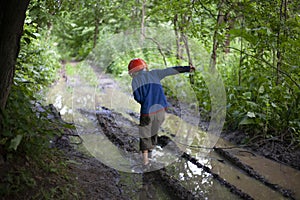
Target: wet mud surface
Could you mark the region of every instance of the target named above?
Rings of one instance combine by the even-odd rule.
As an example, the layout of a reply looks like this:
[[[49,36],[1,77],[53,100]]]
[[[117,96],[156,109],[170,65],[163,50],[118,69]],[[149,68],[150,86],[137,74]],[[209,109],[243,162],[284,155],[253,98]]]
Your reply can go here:
[[[287,144],[282,141],[278,139],[274,138],[273,140],[271,139],[257,139],[252,141],[247,147],[249,149],[253,151],[258,154],[275,161],[283,164],[288,165],[296,169],[300,170],[300,147],[295,146],[291,144]],[[242,144],[244,138],[248,137],[247,135],[241,132],[237,131],[233,132],[224,132],[221,136],[225,139],[235,144],[240,145]]]
[[[84,192],[82,198],[87,199],[129,199],[120,189],[119,183],[120,175],[117,171],[110,168],[106,166],[94,158],[89,157],[77,151],[68,150],[67,154],[71,161],[71,163],[69,163],[69,167],[72,172],[78,181],[81,187]]]
[[[85,153],[77,148],[81,145],[71,144],[70,139],[77,134],[75,129],[73,133],[57,139],[56,144],[65,151],[70,160],[70,170],[73,171],[84,192],[84,199],[267,199],[264,197],[275,199],[300,199],[300,186],[297,180],[300,171],[288,168],[283,171],[281,167],[276,172],[276,177],[272,172],[279,163],[274,161],[278,161],[286,163],[298,169],[300,165],[297,153],[285,153],[281,152],[280,156],[276,156],[276,151],[271,151],[275,148],[268,149],[266,145],[261,149],[257,149],[261,152],[251,151],[251,149],[239,149],[239,154],[234,151],[230,148],[223,148],[223,143],[210,150],[213,154],[208,154],[209,162],[203,162],[202,159],[193,153],[184,151],[175,144],[172,140],[172,135],[159,137],[159,144],[163,149],[166,145],[171,144],[171,151],[180,156],[177,163],[148,172],[129,173],[120,171],[106,165],[100,159]],[[138,154],[138,116],[137,112],[129,109],[124,112],[120,113],[111,108],[104,107],[107,97],[104,95],[97,106],[97,111],[82,107],[77,111],[90,119],[93,123],[98,125],[97,131],[94,135],[102,135],[108,139],[111,143],[124,152]],[[100,86],[103,90],[116,87],[114,81],[102,74],[100,78],[105,81]],[[235,143],[233,144],[239,144],[238,138],[242,137],[233,133],[226,136],[226,139]],[[265,160],[267,158],[257,159],[260,153],[267,157],[271,157],[273,161]],[[199,127],[203,130],[207,129],[207,124],[204,122],[200,122]],[[180,116],[181,111],[174,106],[173,114]],[[267,171],[262,170],[259,164],[269,166]],[[229,173],[222,168],[232,168],[233,170]],[[80,137],[84,138],[84,135],[75,136],[81,144]],[[192,173],[186,172],[192,168],[196,171]],[[242,181],[247,182],[249,179],[249,185],[242,184]],[[186,166],[181,168],[176,165]],[[277,147],[278,151],[283,149]],[[105,149],[105,146],[99,148]],[[293,183],[293,185],[289,184],[287,182]],[[244,152],[243,156],[240,152]],[[288,154],[284,159],[284,155]]]
[[[264,184],[272,189],[280,192],[283,196],[293,199],[295,199],[293,192],[282,187],[276,184],[272,183],[263,176],[257,172],[250,166],[244,163],[238,158],[229,152],[220,148],[214,148],[215,151],[229,161],[239,168],[244,171],[250,176],[260,181]]]
[[[66,152],[71,161],[70,168],[76,176],[80,185],[84,191],[85,199],[157,199],[158,197],[165,196],[161,199],[206,199],[203,195],[185,187],[180,180],[176,178],[164,168],[150,172],[144,173],[128,173],[120,172],[103,164],[98,159],[86,155],[73,148],[75,147],[67,142],[61,143],[57,142]],[[96,114],[99,124],[104,134],[117,146],[125,151],[134,152],[138,152],[137,144],[138,140],[130,134],[126,134],[126,127],[137,127],[137,124],[127,119],[121,114],[104,107]],[[215,147],[214,151],[221,155],[223,159],[230,162],[241,170],[245,171],[249,176],[256,179],[272,189],[278,191],[284,197],[288,199],[297,199],[293,192],[279,185],[270,182],[251,167],[244,163],[233,154],[228,151]],[[208,174],[228,191],[236,196],[236,199],[256,199],[240,189],[238,185],[234,185],[222,178],[222,174],[215,173],[208,167],[200,163],[196,158],[185,152],[181,152],[182,158],[188,161]],[[163,147],[172,142],[172,139],[165,136],[161,136],[158,141],[159,145]],[[157,191],[159,187],[164,192],[158,193]],[[122,181],[123,178],[131,180]],[[224,162],[224,160],[219,160],[219,162]]]

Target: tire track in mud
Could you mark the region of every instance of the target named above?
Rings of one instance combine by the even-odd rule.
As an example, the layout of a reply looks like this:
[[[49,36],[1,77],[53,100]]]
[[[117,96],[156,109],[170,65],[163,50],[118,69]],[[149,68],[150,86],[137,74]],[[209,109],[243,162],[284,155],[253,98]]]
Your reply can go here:
[[[258,173],[255,171],[249,166],[240,161],[239,159],[230,153],[226,151],[221,148],[214,148],[215,151],[227,160],[244,171],[251,177],[252,177],[263,183],[267,186],[276,191],[277,191],[283,195],[283,196],[288,198],[294,200],[296,199],[292,191],[284,188],[279,185],[272,183],[263,176]]]
[[[133,143],[137,144],[138,143],[138,139],[122,130],[115,122],[118,118],[122,118],[122,115],[118,113],[114,113],[107,108],[103,107],[102,108],[102,112],[96,114],[99,124],[101,127],[104,133],[109,139],[111,141],[118,146],[124,150],[130,152],[138,152],[138,150],[135,146],[137,145],[132,145]],[[133,127],[137,125],[130,121],[129,121],[126,122]],[[114,134],[114,133],[118,133],[119,134]]]
[[[115,145],[121,149],[128,152],[138,152],[138,138],[128,134],[126,130],[124,132],[124,127],[118,123],[118,120],[128,123],[129,126],[134,127],[138,127],[138,125],[122,116],[123,115],[107,108],[102,107],[102,110],[96,114],[98,122],[107,138]],[[200,194],[196,195],[192,191],[188,189],[177,179],[171,176],[165,169],[162,169],[157,171],[144,174],[143,176],[152,176],[155,180],[160,181],[158,184],[166,183],[165,184],[169,191],[168,192],[180,199],[205,199]],[[272,190],[279,191],[282,195],[291,199],[295,199],[290,191],[283,188],[278,185],[273,184],[257,173],[249,166],[245,165],[237,158],[232,155],[226,151],[221,152],[215,149],[215,151],[239,168],[243,170],[250,176],[261,182],[265,185],[271,188]],[[210,174],[215,180],[225,187],[229,189],[230,192],[241,198],[246,199],[255,199],[243,191],[242,191],[234,185],[225,180],[219,175],[211,171],[209,167],[202,165],[199,161],[188,154],[182,151],[182,157],[188,161],[189,161],[199,168]],[[116,86],[111,82],[112,80],[108,78],[106,82],[101,83],[102,89],[109,88],[113,88]],[[159,142],[164,145],[172,141],[168,138],[161,137]],[[95,112],[86,111],[82,109],[80,112],[87,112],[95,115]]]
[[[193,157],[186,153],[183,153],[182,157],[189,161],[195,165],[199,168],[203,169],[206,172],[212,175],[214,179],[218,181],[221,185],[223,185],[231,191],[229,192],[231,192],[242,198],[246,200],[252,200],[255,199],[248,194],[239,189],[235,186],[231,184],[222,178],[217,174],[211,171],[210,168],[209,168],[204,165],[203,165],[196,160],[198,159],[193,158]]]
[[[39,112],[47,112],[47,119],[48,119],[56,123],[57,125],[62,131],[60,136],[56,136],[52,138],[50,144],[50,148],[56,148],[61,150],[66,160],[66,164],[71,173],[76,179],[76,183],[73,182],[69,184],[73,184],[78,185],[78,190],[69,192],[77,193],[79,199],[87,200],[96,199],[110,199],[129,200],[130,198],[120,190],[119,181],[121,176],[119,172],[107,166],[98,160],[87,153],[81,150],[77,149],[82,143],[82,138],[77,133],[75,126],[75,124],[64,121],[61,117],[60,113],[51,103],[49,106],[43,107],[41,105],[37,105]],[[80,140],[78,143],[72,143],[71,140],[72,136]]]
[[[125,124],[131,128],[139,126],[134,122],[129,120],[121,114],[107,108],[103,107],[96,115],[98,122],[106,136],[117,146],[122,149],[129,152],[138,152],[137,145],[138,139],[132,135],[128,134],[122,125]],[[199,193],[197,195],[183,186],[180,181],[168,174],[165,169],[163,169],[149,173],[145,173],[143,176],[153,177],[159,184],[164,183],[170,194],[175,196],[179,199],[205,199]],[[231,162],[236,166],[245,171],[250,176],[260,181],[272,189],[280,192],[284,196],[290,199],[294,199],[292,192],[270,182],[251,168],[251,167],[246,165],[233,155],[223,149],[215,148],[214,150],[226,159]],[[212,177],[222,185],[230,190],[230,192],[244,199],[255,199],[243,192],[235,186],[226,181],[219,175],[214,173],[207,167],[198,162],[199,161],[183,151],[181,156],[192,163],[199,168],[212,175]],[[164,135],[159,138],[159,143],[162,147],[173,141]],[[84,159],[75,159],[76,157],[69,155],[75,160],[81,163],[85,163]],[[95,115],[95,112],[86,111],[82,109],[80,113],[89,113]],[[84,184],[89,184],[89,189],[93,181],[87,180],[86,179]],[[95,196],[98,191],[89,191]],[[79,170],[74,164],[73,170]],[[107,195],[113,195],[106,191]],[[96,185],[95,186],[91,187],[96,189]],[[86,166],[90,165],[88,162]],[[133,114],[129,113],[132,117]],[[59,116],[55,118],[61,118]],[[121,121],[121,124],[117,123]],[[80,179],[86,178],[84,177]]]
[[[102,107],[102,111],[97,113],[97,118],[102,129],[104,133],[112,143],[124,150],[131,152],[138,152],[137,145],[138,140],[124,131],[117,125],[116,121],[126,121],[132,125],[137,127],[138,125],[130,121],[124,117],[120,114],[108,109],[109,108]],[[165,183],[167,187],[174,196],[174,194],[180,199],[201,199],[205,198],[199,194],[195,194],[191,191],[185,188],[180,182],[180,181],[168,174],[166,170],[163,168],[153,172],[147,172],[148,176],[153,176],[157,180],[161,180],[161,182]],[[255,199],[225,180],[220,176],[212,171],[207,167],[198,162],[195,158],[184,152],[180,151],[182,156],[185,160],[189,161],[196,166],[202,169],[206,172],[212,175],[212,177],[222,185],[227,188],[232,193],[243,199],[250,200]],[[158,138],[158,144],[162,147],[173,141],[171,139],[165,136],[163,136]]]
[[[137,124],[126,119],[120,114],[112,111],[102,106],[102,111],[97,113],[97,118],[100,125],[104,133],[112,143],[124,150],[131,152],[138,152],[137,146],[138,140],[134,137],[125,132],[117,125],[116,120],[126,121],[133,126],[137,127]],[[149,179],[154,179],[159,184],[158,180],[160,180],[167,184],[166,186],[171,196],[175,196],[179,199],[201,199],[194,196],[191,191],[186,190],[180,183],[179,181],[167,175],[167,173],[163,170],[156,170],[158,171],[144,173],[143,176],[145,176]]]

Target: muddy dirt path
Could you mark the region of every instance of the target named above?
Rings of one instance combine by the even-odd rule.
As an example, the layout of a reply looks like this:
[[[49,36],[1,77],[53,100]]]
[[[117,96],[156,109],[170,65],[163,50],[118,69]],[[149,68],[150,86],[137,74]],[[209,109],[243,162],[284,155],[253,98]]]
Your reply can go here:
[[[66,151],[70,158],[71,168],[85,192],[86,199],[300,199],[300,175],[299,171],[287,166],[262,157],[248,149],[232,148],[234,145],[217,137],[216,148],[204,149],[200,147],[215,136],[207,136],[203,131],[197,132],[197,137],[192,141],[193,145],[182,147],[181,142],[185,135],[184,131],[180,130],[183,137],[174,137],[178,132],[178,123],[182,124],[183,129],[197,130],[170,112],[160,133],[160,145],[163,149],[157,151],[157,160],[165,163],[170,162],[146,173],[142,173],[138,167],[140,158],[138,150],[138,137],[137,128],[139,107],[130,96],[130,89],[122,87],[114,79],[100,71],[95,71],[99,83],[96,87],[88,84],[78,76],[68,77],[68,81],[62,79],[50,90],[48,101],[56,106],[66,121],[71,121],[76,124],[77,130],[84,142],[81,147],[75,146],[69,147]],[[79,153],[83,149],[87,154]]]

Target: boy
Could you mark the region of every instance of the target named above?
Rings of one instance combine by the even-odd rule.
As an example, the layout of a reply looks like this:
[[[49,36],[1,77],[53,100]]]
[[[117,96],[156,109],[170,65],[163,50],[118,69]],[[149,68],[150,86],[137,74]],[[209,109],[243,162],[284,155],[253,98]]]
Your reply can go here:
[[[157,135],[159,128],[163,122],[165,118],[165,111],[168,105],[160,80],[161,80],[167,76],[178,74],[178,73],[191,72],[196,69],[192,66],[180,66],[172,67],[164,69],[157,69],[149,71],[147,65],[145,61],[139,58],[136,58],[131,60],[128,66],[128,72],[132,79],[132,87],[134,98],[141,106],[140,113],[140,126],[139,130],[140,138],[140,150],[142,151],[143,159],[143,163],[146,167],[149,163],[148,153],[156,146],[157,142]]]

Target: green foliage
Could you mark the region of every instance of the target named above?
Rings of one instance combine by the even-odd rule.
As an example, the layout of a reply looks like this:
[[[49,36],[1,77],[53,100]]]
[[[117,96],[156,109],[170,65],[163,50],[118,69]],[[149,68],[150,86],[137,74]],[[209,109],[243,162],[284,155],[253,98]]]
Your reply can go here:
[[[53,24],[53,36],[55,36],[58,47],[58,49],[64,60],[83,60],[90,52],[95,45],[98,38],[99,27],[105,18],[111,16],[104,10],[106,4],[110,3],[108,2],[102,1],[101,4],[97,1],[93,0],[84,0],[79,1],[62,1]]]
[[[157,26],[168,24],[174,25],[174,18],[177,14],[178,24],[184,32],[192,38],[198,38],[197,43],[203,46],[210,52],[213,45],[213,40],[218,43],[217,57],[217,66],[226,85],[227,97],[227,110],[226,129],[239,129],[248,133],[252,136],[260,135],[264,138],[274,137],[283,138],[287,141],[299,144],[299,90],[300,77],[299,58],[299,30],[300,25],[295,2],[288,2],[284,6],[280,0],[263,2],[259,1],[230,2],[224,5],[217,1],[202,1],[192,2],[183,0],[175,2],[163,1],[152,1],[146,3],[146,25],[153,26],[155,22]],[[101,56],[100,60],[105,62],[97,62],[100,66],[107,67],[107,72],[123,79],[127,73],[127,62],[133,57],[143,57],[154,63],[161,63],[161,57],[150,49],[139,51],[129,45],[121,50],[124,43],[120,42],[120,47],[110,46],[100,42],[101,49],[95,54]],[[203,117],[208,119],[211,111],[211,99],[203,74],[200,72],[195,74],[195,83],[193,87],[196,94]],[[208,65],[207,55],[201,55],[201,52],[192,49],[192,53],[199,54],[194,60],[201,61],[204,65]],[[167,82],[166,93],[170,96],[177,96],[172,93],[176,79]],[[175,53],[174,49],[167,54],[168,66],[174,64]],[[123,24],[131,24],[118,12],[110,13],[116,19],[124,19]],[[166,34],[156,35],[152,37],[157,39],[162,47],[167,46],[160,37]],[[141,13],[135,12],[129,14],[125,7],[119,6],[120,9],[125,8],[123,12],[130,16],[134,13],[141,19]],[[141,25],[136,21],[132,21],[136,26],[126,25],[129,30]],[[141,11],[141,5],[136,5],[132,10]],[[218,13],[222,13],[220,21],[216,21]],[[111,25],[104,22],[103,27]],[[211,37],[216,32],[216,38]],[[115,40],[110,44],[117,44]],[[115,52],[124,52],[121,55]],[[159,66],[154,64],[154,69]],[[104,34],[102,38],[108,38]],[[130,52],[130,48],[135,50]]]
[[[47,129],[48,123],[39,118],[33,110],[33,102],[37,99],[39,99],[43,89],[47,87],[55,80],[57,70],[60,65],[58,55],[52,41],[48,38],[44,32],[38,32],[38,28],[37,24],[33,22],[29,15],[26,19],[24,27],[24,35],[21,41],[21,50],[18,57],[13,86],[8,100],[7,107],[3,113],[5,121],[4,122],[4,129],[5,131],[1,140],[1,145],[4,145],[8,151],[16,151],[20,146],[29,153],[33,152],[47,140],[54,133],[50,133]]]
[[[53,137],[56,133],[48,126],[52,125],[47,121],[45,121],[45,116],[39,116],[33,109],[33,105],[30,98],[21,90],[16,86],[14,86],[10,95],[6,110],[3,111],[4,121],[4,133],[1,140],[2,141],[1,145],[3,145],[7,151],[13,153],[17,151],[19,152],[22,151],[30,154],[34,152],[36,154],[42,150],[49,142],[49,138]]]
[[[88,14],[87,9],[82,13],[69,13],[65,13],[63,17],[64,19],[63,21],[59,20],[56,24],[53,31],[57,37],[56,36],[56,40],[60,54],[62,55],[63,59],[68,60],[72,59],[81,60],[87,56],[93,46],[93,33],[95,27],[91,26],[92,22],[85,19],[89,19],[91,18],[77,14]]]
[[[3,118],[3,132],[0,137],[0,145],[1,155],[6,160],[5,164],[17,162],[20,158],[39,160],[43,160],[44,153],[49,149],[49,140],[55,136],[61,133],[56,130],[57,124],[47,120],[47,112],[36,109],[42,107],[35,102],[41,99],[43,91],[56,79],[57,70],[60,66],[59,60],[60,56],[58,54],[54,43],[49,36],[47,31],[41,29],[43,20],[39,21],[35,12],[30,8],[28,11],[24,26],[24,34],[21,40],[21,48],[18,57],[16,67],[14,80],[5,110],[1,110],[1,115]],[[24,169],[14,168],[3,177],[3,182],[0,187],[1,196],[14,196],[20,192],[24,192],[25,189],[36,187],[37,183],[35,178],[33,172],[28,172]],[[17,167],[25,165],[22,163],[16,163]]]
[[[243,17],[230,32],[231,36],[233,53],[226,55],[227,58],[222,60],[220,65],[224,76],[226,76],[228,103],[227,122],[228,128],[238,128],[249,133],[251,135],[260,135],[264,138],[275,137],[288,141],[294,144],[299,144],[299,115],[297,114],[299,109],[299,95],[300,89],[299,84],[300,80],[299,57],[295,56],[299,54],[299,47],[295,47],[299,44],[299,21],[295,20],[296,16],[292,8],[294,3],[290,1],[287,5],[287,10],[282,9],[280,12],[281,1],[273,1],[271,2],[255,2],[243,4],[243,11],[235,10],[236,13],[243,12]],[[239,41],[234,39],[239,37]]]
[[[250,1],[221,3],[213,0],[199,1],[145,1],[146,10],[145,23],[146,27],[172,27],[168,32],[147,33],[146,35],[156,39],[163,48],[164,58],[158,50],[157,45],[147,46],[141,49],[136,41],[140,39],[139,29],[142,19],[142,2],[130,0],[125,2],[116,0],[108,1],[84,0],[74,1],[42,1],[34,0],[29,8],[25,25],[21,48],[15,75],[14,86],[8,106],[13,110],[3,114],[7,117],[6,123],[8,128],[0,142],[10,151],[17,151],[33,133],[33,138],[39,138],[42,133],[34,131],[30,126],[40,125],[39,118],[33,117],[31,100],[38,98],[39,93],[55,79],[55,75],[59,66],[59,59],[93,60],[93,66],[98,66],[129,84],[130,78],[127,73],[127,65],[129,60],[134,57],[142,57],[149,62],[149,66],[156,68],[168,66],[180,64],[187,64],[187,59],[180,60],[176,58],[176,49],[171,49],[169,44],[176,41],[173,36],[175,15],[178,22],[179,30],[194,40],[196,44],[211,52],[213,44],[217,44],[217,66],[226,85],[227,97],[227,115],[226,124],[228,129],[239,129],[253,135],[261,135],[265,137],[281,137],[294,142],[299,142],[300,121],[298,112],[299,108],[300,59],[299,54],[300,50],[299,35],[300,28],[297,2],[288,1],[284,10],[280,0],[270,1]],[[198,99],[202,115],[208,120],[211,109],[211,99],[204,74],[201,70],[194,75],[195,84],[192,86]],[[92,72],[85,71],[84,63],[74,67],[66,65],[66,72],[72,75],[83,74],[86,80],[97,84]],[[201,68],[199,64],[209,66],[209,56],[203,53],[203,49],[191,48],[196,67]],[[172,97],[176,97],[176,83],[181,84],[180,78],[188,81],[188,76],[167,80],[164,84],[167,94]],[[15,118],[10,118],[13,113],[19,113],[22,124]],[[128,35],[139,32],[128,41]],[[217,15],[221,13],[221,20],[217,21]],[[23,106],[27,106],[31,109],[24,110]],[[223,52],[230,49],[230,53]]]
[[[192,87],[194,90],[197,97],[197,99],[199,103],[200,113],[202,118],[206,120],[209,120],[209,114],[211,110],[211,101],[209,91],[201,73],[197,73],[199,72],[195,73],[195,78],[194,76],[195,81]]]
[[[236,73],[233,66],[229,67],[232,69],[227,74],[233,73],[232,79],[226,79],[227,85],[227,124],[228,128],[234,129],[238,128],[252,134],[260,134],[264,137],[275,137],[285,135],[285,138],[289,140],[300,140],[292,137],[297,135],[297,130],[299,130],[299,118],[297,111],[299,108],[297,101],[298,101],[299,89],[293,84],[295,83],[282,82],[278,84],[274,81],[273,70],[269,71],[263,63],[257,63],[256,58],[249,58],[245,64],[245,67],[241,69],[241,82],[239,86],[235,86],[236,80]]]
[[[57,198],[62,195],[70,196],[65,189],[75,187],[70,185],[61,185],[59,191],[54,191],[49,194],[49,189],[52,188],[52,184],[45,181],[52,178],[52,180],[60,179],[50,174],[59,172],[57,168],[62,168],[58,164],[53,162],[49,163],[48,161],[53,158],[53,154],[56,151],[50,148],[50,140],[55,136],[60,135],[60,130],[71,127],[66,127],[59,123],[54,121],[48,120],[49,111],[31,99],[26,92],[25,95],[21,88],[17,86],[13,86],[6,109],[3,111],[2,116],[4,116],[4,131],[0,141],[2,151],[3,155],[6,159],[5,165],[14,166],[9,168],[10,170],[1,177],[0,192],[0,196],[14,199],[22,197],[23,198],[25,194],[31,197],[33,194],[37,194],[39,198],[46,198],[47,194]],[[38,185],[42,194],[40,194],[34,190]],[[41,181],[40,176],[46,176],[43,180],[42,184],[38,184]],[[34,192],[30,193],[31,189]],[[63,181],[61,180],[56,183]]]
[[[36,181],[32,178],[32,174],[26,170],[22,169],[19,169],[18,172],[19,176],[17,176],[12,173],[8,173],[3,181],[0,185],[0,193],[2,197],[11,196],[15,196],[13,195],[19,193],[23,192],[24,188],[29,187],[27,188],[32,188],[36,186]],[[5,185],[2,183],[6,183]]]
[[[18,86],[22,91],[30,97],[36,97],[39,92],[51,84],[56,78],[57,69],[60,67],[59,59],[60,57],[57,53],[56,49],[55,44],[51,39],[47,37],[46,33],[44,32],[39,33],[37,25],[31,21],[30,17],[28,17],[24,26],[24,35],[21,41],[21,50],[18,57],[14,80],[14,84]]]
[[[18,56],[14,80],[7,104],[5,110],[1,110],[1,117],[3,117],[3,132],[0,137],[0,143],[1,159],[6,160],[1,166],[3,170],[9,169],[1,174],[0,197],[7,199],[17,199],[26,198],[23,194],[28,194],[28,198],[32,197],[29,191],[38,186],[40,188],[37,171],[43,170],[43,165],[46,166],[44,162],[44,157],[49,158],[53,156],[49,154],[49,140],[60,133],[56,128],[57,124],[47,120],[47,112],[36,109],[42,107],[36,103],[37,99],[41,100],[42,93],[56,78],[57,69],[60,67],[59,59],[60,57],[57,53],[55,44],[49,36],[48,30],[41,30],[51,24],[51,16],[47,13],[44,2],[30,1],[32,2],[26,14],[27,15],[24,26],[23,36],[21,39],[20,52]],[[64,186],[61,190],[64,191]]]
[[[299,5],[298,1],[287,1],[285,6],[281,0],[268,1],[246,0],[242,2],[228,1],[224,4],[216,0],[193,1],[186,0],[174,1],[145,1],[146,15],[144,16],[145,26],[158,28],[156,32],[147,32],[146,35],[157,40],[164,54],[158,51],[158,46],[153,42],[151,46],[139,47],[140,35],[138,28],[142,26],[142,1],[96,0],[81,0],[47,1],[32,0],[27,13],[21,45],[21,50],[18,58],[12,90],[5,110],[0,110],[4,120],[4,131],[0,139],[1,151],[8,161],[14,162],[21,157],[36,169],[41,168],[48,175],[59,174],[62,170],[52,161],[44,158],[49,147],[49,139],[60,134],[61,126],[47,119],[47,110],[39,111],[40,106],[36,102],[41,99],[42,93],[55,79],[60,65],[59,60],[92,60],[91,65],[101,68],[121,79],[126,87],[131,85],[127,70],[128,61],[135,57],[143,57],[151,68],[162,68],[179,64],[187,64],[187,55],[183,54],[184,59],[178,61],[175,48],[170,48],[170,44],[175,43],[174,30],[176,28],[193,40],[190,47],[197,68],[201,69],[202,65],[209,66],[210,56],[206,55],[206,51],[211,52],[213,47],[217,47],[217,67],[226,85],[227,99],[227,107],[226,130],[240,130],[247,133],[249,137],[274,138],[296,146],[300,144],[300,119],[299,115],[300,97],[300,56],[300,26]],[[40,180],[34,175],[34,170],[29,171],[27,167],[8,172],[0,188],[0,195],[5,197],[39,186]],[[198,101],[202,118],[209,120],[212,108],[211,99],[204,72],[200,70],[194,74],[195,81],[192,86]],[[78,194],[70,194],[69,190],[73,185],[56,185],[49,176],[49,190],[45,184],[35,196],[38,199],[71,199],[78,198]],[[180,86],[189,85],[187,76],[183,75],[163,82],[166,94],[172,98],[179,98],[184,101],[192,101],[184,97],[191,96],[188,89]],[[71,76],[82,75],[87,82],[94,86],[98,85],[94,71],[87,71],[83,62],[75,66],[66,65],[66,73]],[[161,31],[160,27],[172,27],[166,32]],[[192,47],[192,43],[204,48]],[[177,28],[173,25],[177,19]],[[128,36],[133,35],[128,41]]]
[[[78,73],[82,77],[84,82],[88,83],[88,85],[97,87],[96,86],[98,85],[98,79],[96,76],[94,71],[90,67],[86,67],[87,65],[87,63],[83,62],[79,63],[71,64],[66,64],[65,68],[66,70],[66,74],[71,80],[72,78],[72,77],[77,75]]]
[[[36,24],[39,29],[43,30],[47,29],[51,27],[54,20],[55,20],[55,16],[59,10],[61,5],[61,2],[59,1],[47,0],[42,1],[38,0],[31,0],[28,8],[27,19],[30,14],[30,16],[31,20]]]

